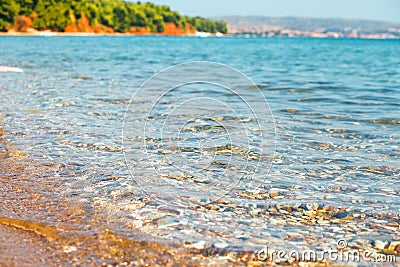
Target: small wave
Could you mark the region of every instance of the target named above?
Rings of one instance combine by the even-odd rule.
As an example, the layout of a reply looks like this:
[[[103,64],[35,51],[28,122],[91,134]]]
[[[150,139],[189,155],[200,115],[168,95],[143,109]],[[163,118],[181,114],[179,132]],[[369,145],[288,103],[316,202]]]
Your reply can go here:
[[[12,72],[19,73],[24,72],[23,69],[14,67],[0,66],[0,72]]]
[[[107,99],[99,98],[96,98],[92,99],[92,100],[104,103],[119,104],[128,104],[130,103],[130,99]]]
[[[365,122],[375,124],[392,125],[400,125],[400,120],[396,119],[372,119],[370,120],[366,120],[362,121]]]
[[[79,76],[76,76],[68,78],[71,80],[82,81],[91,80],[93,79],[89,77]]]
[[[297,99],[297,102],[336,102],[337,100],[330,98],[307,98],[303,99]]]

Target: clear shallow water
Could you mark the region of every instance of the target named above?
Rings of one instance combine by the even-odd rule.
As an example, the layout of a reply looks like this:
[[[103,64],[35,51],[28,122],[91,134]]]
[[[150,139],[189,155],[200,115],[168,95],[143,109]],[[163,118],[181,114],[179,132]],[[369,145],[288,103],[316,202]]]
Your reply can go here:
[[[349,224],[283,223],[280,217],[257,216],[270,205],[314,203],[349,209],[362,214],[393,214],[398,217],[400,210],[400,130],[400,41],[287,39],[115,37],[60,37],[54,38],[8,37],[0,39],[0,65],[22,68],[24,73],[0,73],[0,108],[7,130],[14,134],[9,138],[22,150],[39,162],[64,164],[73,167],[71,178],[66,173],[65,195],[74,195],[76,201],[87,203],[99,224],[129,235],[139,230],[158,240],[175,240],[205,241],[209,244],[220,242],[243,248],[256,248],[266,242],[278,242],[289,235],[300,235],[301,239],[292,244],[317,244],[319,239],[332,243],[338,234],[354,238]],[[226,202],[204,207],[201,202],[188,205],[174,198],[168,199],[157,198],[157,191],[149,197],[135,184],[125,163],[121,138],[124,116],[130,100],[137,88],[153,74],[167,67],[189,61],[212,61],[229,65],[243,72],[257,84],[269,103],[275,120],[276,132],[276,150],[271,170],[263,187],[258,191],[242,188],[226,196]],[[204,93],[233,105],[239,101],[231,95],[205,88]],[[383,229],[364,236],[371,239],[377,236],[388,240],[398,234],[398,229]],[[213,116],[211,122],[206,120],[189,122],[188,130],[215,126],[219,116]],[[185,147],[193,150],[204,137],[199,133],[192,143],[185,138]],[[178,104],[184,99],[178,94],[167,97],[168,104]],[[355,229],[361,229],[376,219],[370,217],[369,221],[354,221]],[[146,171],[148,162],[142,162],[138,176],[154,175]],[[130,145],[136,153],[141,153],[142,141],[138,137],[136,149],[134,140]],[[229,116],[219,120],[230,125]],[[135,105],[128,110],[135,115]],[[226,159],[223,155],[217,161],[221,163]],[[255,88],[247,88],[250,96]],[[219,147],[227,142],[222,138]],[[325,232],[336,233],[333,237]],[[217,173],[221,165],[215,167]]]

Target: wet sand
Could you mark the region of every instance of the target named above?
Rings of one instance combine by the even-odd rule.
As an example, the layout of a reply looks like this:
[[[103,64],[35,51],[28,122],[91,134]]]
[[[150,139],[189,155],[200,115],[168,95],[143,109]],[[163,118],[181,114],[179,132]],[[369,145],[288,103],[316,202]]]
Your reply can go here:
[[[256,260],[254,251],[240,251],[229,249],[219,249],[215,247],[200,248],[192,247],[177,243],[161,243],[153,241],[142,241],[150,239],[138,229],[130,229],[133,233],[129,238],[112,232],[107,227],[107,223],[92,211],[92,207],[76,200],[80,200],[73,196],[63,196],[63,174],[71,167],[59,164],[42,164],[33,160],[28,156],[12,146],[8,141],[6,132],[0,127],[0,143],[2,147],[0,161],[0,201],[2,205],[0,212],[0,266],[177,266],[261,266],[266,265],[271,266],[282,265],[301,266],[305,264],[300,262],[273,263],[269,261],[261,262]],[[307,262],[307,266],[345,266],[347,265],[336,265],[332,262]],[[397,254],[396,251],[388,251],[384,253]],[[390,263],[382,265],[390,266]]]
[[[257,261],[254,251],[240,251],[229,249],[219,249],[215,247],[200,248],[192,247],[177,243],[161,243],[153,241],[142,241],[150,239],[138,229],[132,229],[133,233],[129,238],[114,233],[107,228],[107,224],[93,212],[91,207],[75,200],[74,196],[63,196],[63,179],[59,172],[65,172],[71,167],[58,164],[41,164],[13,147],[7,141],[7,134],[0,125],[0,143],[2,147],[2,153],[0,159],[0,201],[2,205],[0,212],[0,266],[176,266],[274,266],[278,265],[303,266],[348,266],[346,265],[336,265],[332,262],[286,262]]]
[[[44,238],[39,237],[31,231],[27,231],[13,227],[0,224],[0,266],[53,266],[62,259],[62,255],[61,251],[56,249],[54,245],[49,242]]]
[[[229,249],[219,249],[215,247],[197,248],[178,243],[164,243],[149,241],[149,237],[139,229],[128,229],[133,233],[128,237],[111,232],[103,218],[93,211],[93,207],[79,201],[79,197],[67,195],[63,193],[65,174],[73,167],[60,164],[43,164],[34,160],[10,144],[10,135],[0,126],[0,202],[3,206],[0,210],[0,266],[147,266],[230,266],[234,265],[245,266],[274,266],[284,264],[294,266],[349,266],[345,265],[336,265],[332,262],[293,262],[279,263],[267,261],[261,262],[256,260],[254,251],[240,251]],[[399,247],[393,247],[391,251],[383,248],[383,252],[396,255]],[[398,226],[396,217],[390,218],[391,225]],[[381,266],[392,266],[388,263]],[[71,171],[71,175],[77,172]]]
[[[74,202],[59,199],[62,181],[57,174],[61,170],[68,167],[57,165],[44,165],[31,160],[28,155],[19,152],[7,143],[6,134],[0,124],[0,143],[3,148],[0,160],[0,200],[3,204],[0,213],[0,266],[75,266],[79,265],[90,266],[185,266],[189,265],[198,266],[220,266],[236,264],[251,266],[257,266],[261,264],[254,259],[254,252],[217,251],[219,250],[188,248],[179,244],[162,244],[155,242],[147,241],[139,231],[136,235],[136,240],[129,239],[116,235],[102,225],[94,224],[91,220],[89,207]]]

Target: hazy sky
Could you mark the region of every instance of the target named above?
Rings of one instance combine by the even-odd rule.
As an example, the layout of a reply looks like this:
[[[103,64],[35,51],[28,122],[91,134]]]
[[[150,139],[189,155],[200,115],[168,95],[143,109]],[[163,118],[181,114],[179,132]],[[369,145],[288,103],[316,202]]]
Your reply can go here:
[[[232,15],[254,15],[277,16],[291,16],[314,17],[335,17],[356,19],[359,18],[363,19],[380,20],[396,22],[400,22],[400,0],[192,0],[188,1],[180,0],[150,0],[152,3],[169,5],[173,9],[179,11],[181,14],[194,16],[197,15],[205,17]]]

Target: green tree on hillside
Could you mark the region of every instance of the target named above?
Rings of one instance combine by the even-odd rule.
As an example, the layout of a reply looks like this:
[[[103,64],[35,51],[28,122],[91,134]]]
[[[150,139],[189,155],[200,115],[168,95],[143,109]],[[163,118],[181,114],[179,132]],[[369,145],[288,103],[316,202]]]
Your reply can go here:
[[[118,6],[114,7],[113,12],[113,19],[114,17],[113,24],[113,28],[118,32],[125,32],[129,30],[130,28],[130,21],[128,16],[128,12],[125,7],[125,6],[121,5],[123,6]]]
[[[23,15],[28,16],[33,13],[37,14],[34,19],[34,28],[41,30],[47,29],[57,31],[63,31],[67,25],[73,22],[74,15],[77,21],[84,15],[88,18],[92,27],[98,23],[112,28],[118,32],[125,32],[129,31],[131,27],[146,27],[151,32],[163,32],[167,23],[173,23],[178,26],[186,29],[187,24],[192,25],[196,30],[214,33],[217,32],[227,33],[226,23],[222,22],[217,22],[198,17],[193,18],[181,16],[178,12],[172,10],[167,6],[158,6],[152,3],[139,3],[127,2],[120,0],[0,0],[0,31],[7,31],[8,27],[15,23],[15,19],[17,15]]]
[[[56,2],[51,5],[47,5],[47,3],[43,3],[39,0],[39,4],[35,10],[36,14],[46,14],[46,16],[40,16],[34,20],[34,27],[39,30],[48,29],[56,31],[63,31],[66,26],[68,25],[70,16],[69,15],[69,6],[61,2]]]
[[[20,8],[20,7],[15,1],[5,0],[0,0],[0,31],[7,31],[8,27],[14,22],[15,17],[19,14]]]
[[[138,8],[134,8],[134,7],[129,5],[127,8],[129,19],[130,17],[130,26],[143,27],[147,26],[147,18],[145,13],[144,10]]]

